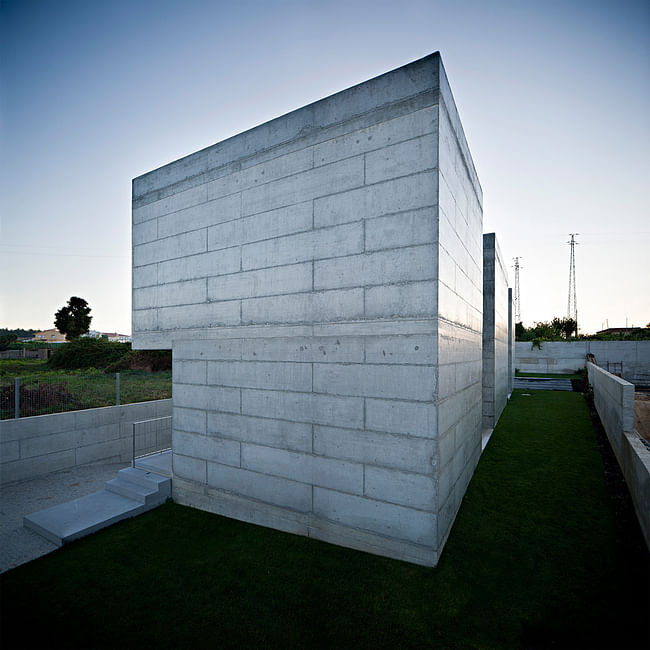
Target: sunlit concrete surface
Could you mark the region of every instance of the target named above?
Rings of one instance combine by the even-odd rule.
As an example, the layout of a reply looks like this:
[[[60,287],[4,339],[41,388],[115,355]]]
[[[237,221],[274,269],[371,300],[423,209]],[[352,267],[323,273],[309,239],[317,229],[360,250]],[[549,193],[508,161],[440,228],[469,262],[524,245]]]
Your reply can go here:
[[[173,495],[179,502],[276,528],[427,565],[436,564],[481,452],[482,280],[482,193],[440,57],[437,53],[288,114],[133,180],[133,347],[173,349]]]

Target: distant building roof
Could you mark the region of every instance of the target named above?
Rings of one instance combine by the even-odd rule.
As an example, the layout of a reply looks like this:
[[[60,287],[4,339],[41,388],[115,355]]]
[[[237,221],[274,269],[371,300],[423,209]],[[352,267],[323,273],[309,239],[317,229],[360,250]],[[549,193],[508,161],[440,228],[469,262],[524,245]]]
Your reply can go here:
[[[602,330],[596,332],[596,334],[609,334],[628,333],[642,331],[646,331],[650,332],[650,328],[632,327],[620,327],[616,328],[609,328]]]

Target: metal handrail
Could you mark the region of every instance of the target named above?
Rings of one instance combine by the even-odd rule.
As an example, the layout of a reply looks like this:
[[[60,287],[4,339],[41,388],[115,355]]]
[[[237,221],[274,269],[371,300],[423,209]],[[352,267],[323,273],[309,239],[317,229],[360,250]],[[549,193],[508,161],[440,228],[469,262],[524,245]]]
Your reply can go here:
[[[156,426],[156,441],[153,446],[155,449],[137,455],[136,444],[137,431],[138,425],[145,425],[151,423],[158,423],[158,425],[165,423],[169,423],[170,431],[172,418],[171,416],[163,416],[165,417],[152,418],[144,420],[136,421],[132,423],[132,467],[135,467],[136,460],[159,453],[166,451],[171,450],[171,439],[168,445],[165,446],[160,438],[160,426]]]

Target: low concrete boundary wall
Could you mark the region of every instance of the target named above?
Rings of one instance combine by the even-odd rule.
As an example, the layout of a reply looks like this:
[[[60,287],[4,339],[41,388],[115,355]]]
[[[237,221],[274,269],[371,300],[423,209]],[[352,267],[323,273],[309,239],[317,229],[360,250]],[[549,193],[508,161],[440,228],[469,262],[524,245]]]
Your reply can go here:
[[[515,367],[522,372],[559,373],[572,372],[585,366],[587,354],[593,354],[598,366],[607,369],[607,363],[623,363],[623,379],[636,384],[650,384],[650,341],[576,341],[542,342],[541,348],[533,348],[530,341],[515,343]]]
[[[650,452],[645,446],[634,429],[634,385],[615,376],[591,363],[587,363],[589,381],[593,389],[595,406],[623,473],[632,497],[638,519],[647,544],[650,550]]]
[[[52,350],[48,348],[34,350],[27,350],[23,349],[19,350],[10,350],[0,351],[0,359],[37,359],[44,360],[49,358]]]
[[[172,399],[166,399],[146,402],[6,420],[0,422],[0,485],[36,477],[67,468],[99,462],[130,462],[132,455],[132,422],[172,415]]]

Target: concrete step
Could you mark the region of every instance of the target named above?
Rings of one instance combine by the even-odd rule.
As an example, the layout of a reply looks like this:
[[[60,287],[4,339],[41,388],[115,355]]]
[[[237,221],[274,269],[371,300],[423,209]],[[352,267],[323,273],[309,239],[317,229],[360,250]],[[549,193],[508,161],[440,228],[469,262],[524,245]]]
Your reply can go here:
[[[171,479],[162,475],[136,468],[130,467],[122,469],[118,473],[118,478],[133,483],[149,488],[155,489],[162,493],[167,497],[171,497]]]
[[[161,503],[158,492],[155,488],[150,488],[118,478],[106,482],[105,487],[105,491],[121,496],[146,505],[157,505]]]
[[[140,502],[106,491],[101,491],[25,516],[23,520],[24,527],[31,529],[59,546],[63,544],[83,537],[124,519],[134,516],[152,508]]]
[[[23,517],[23,525],[60,546],[65,543],[78,539],[124,519],[138,515],[159,505],[171,496],[171,479],[134,468],[126,468],[119,471],[117,478],[107,482],[104,490]]]
[[[136,468],[169,477],[172,477],[172,457],[171,450],[166,450],[162,452],[150,454],[136,459],[135,464]]]
[[[533,390],[555,390],[572,391],[572,384],[570,379],[537,378],[533,377],[516,377],[514,383],[514,387],[517,388]]]
[[[116,479],[106,482],[105,489],[110,492],[132,499],[151,506],[158,505],[162,503],[171,496],[171,479],[157,475],[134,468],[126,468],[119,471]]]

